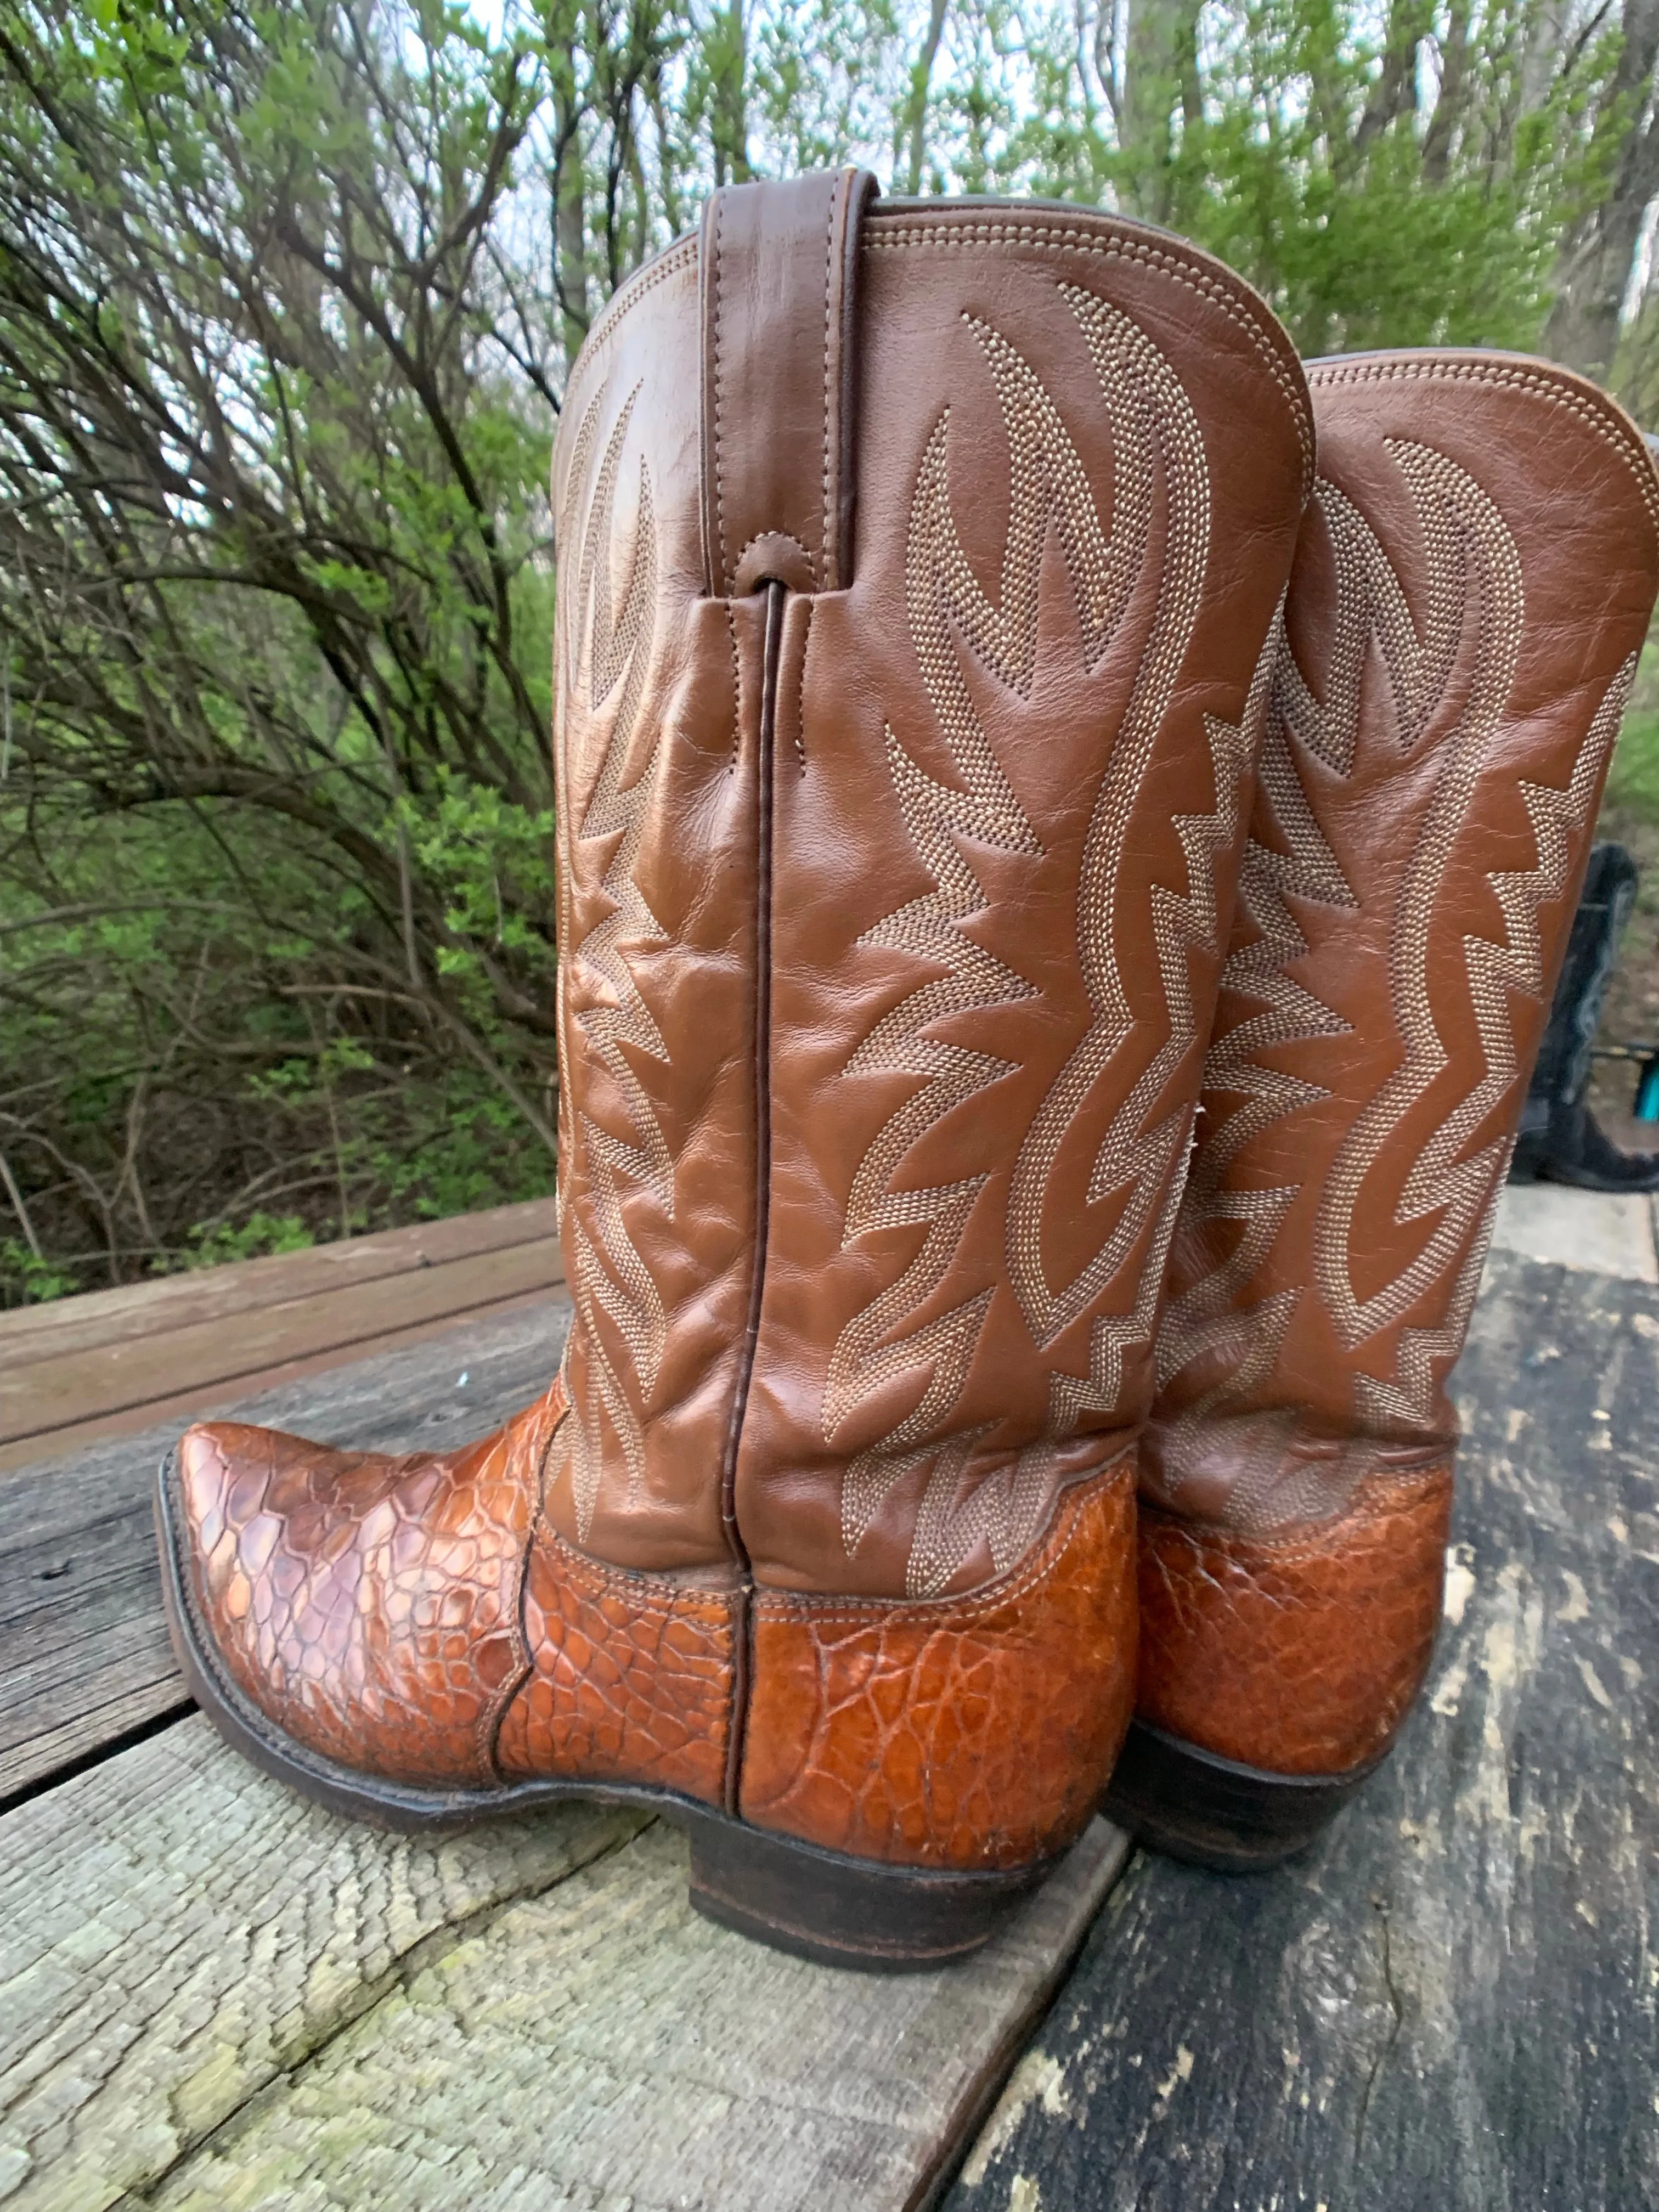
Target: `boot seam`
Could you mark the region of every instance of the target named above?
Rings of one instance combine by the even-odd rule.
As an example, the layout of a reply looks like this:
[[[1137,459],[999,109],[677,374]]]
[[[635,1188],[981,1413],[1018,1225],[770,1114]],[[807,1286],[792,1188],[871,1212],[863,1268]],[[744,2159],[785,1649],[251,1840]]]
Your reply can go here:
[[[1057,1495],[1055,1511],[1040,1543],[1004,1577],[966,1592],[925,1597],[824,1598],[808,1592],[755,1590],[750,1609],[754,1615],[809,1617],[813,1622],[843,1621],[876,1624],[902,1616],[920,1616],[951,1627],[983,1616],[1030,1595],[1054,1575],[1078,1535],[1085,1491],[1096,1488],[1101,1496],[1127,1482],[1133,1491],[1133,1447],[1096,1473],[1063,1487]],[[1061,1533],[1056,1523],[1064,1513],[1071,1524]]]
[[[492,1707],[487,1706],[476,1731],[481,1779],[489,1787],[505,1787],[509,1780],[500,1767],[499,1749],[501,1734],[512,1705],[536,1671],[527,1627],[527,1601],[531,1565],[545,1516],[546,1473],[554,1442],[572,1409],[566,1392],[564,1409],[550,1426],[536,1463],[536,1508],[532,1516],[520,1563],[514,1609],[518,1660],[517,1670],[508,1675]],[[563,1390],[562,1360],[553,1387]]]
[[[773,772],[786,592],[781,583],[767,583],[757,764],[755,1012],[753,1035],[755,1127],[755,1206],[750,1300],[720,1475],[720,1518],[730,1555],[746,1578],[751,1565],[738,1523],[736,1504],[737,1469],[763,1316],[769,1221],[771,1160],[771,1057]],[[725,1784],[725,1809],[736,1818],[740,1794],[750,1671],[746,1662],[747,1606],[738,1607]]]
[[[1268,1564],[1297,1565],[1328,1560],[1338,1548],[1344,1532],[1357,1538],[1402,1509],[1404,1492],[1414,1492],[1425,1500],[1452,1482],[1452,1464],[1449,1458],[1417,1471],[1395,1476],[1368,1477],[1361,1483],[1358,1503],[1322,1522],[1297,1523],[1282,1541],[1188,1519],[1150,1500],[1140,1500],[1140,1510],[1148,1522],[1147,1535],[1160,1524],[1186,1538],[1195,1548],[1217,1549],[1242,1567],[1249,1565],[1249,1555],[1265,1555]],[[1318,1540],[1310,1531],[1328,1532],[1332,1540]]]

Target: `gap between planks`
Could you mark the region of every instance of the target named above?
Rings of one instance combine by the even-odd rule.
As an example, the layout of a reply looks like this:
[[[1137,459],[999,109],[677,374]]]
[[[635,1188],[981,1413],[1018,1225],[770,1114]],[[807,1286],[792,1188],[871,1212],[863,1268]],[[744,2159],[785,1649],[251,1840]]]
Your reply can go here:
[[[184,1694],[162,1618],[150,1504],[155,1467],[183,1424],[177,1419],[135,1435],[110,1439],[0,1480],[0,1802],[43,1786],[64,1769],[181,1705]],[[452,1448],[488,1431],[545,1389],[556,1367],[569,1317],[568,1302],[557,1294],[507,1315],[454,1325],[416,1348],[404,1346],[226,1408],[237,1417],[295,1429],[357,1449],[398,1451]]]
[[[310,1805],[245,1765],[196,1716],[0,1820],[0,2198],[12,2212],[98,2212],[125,2199],[173,2212],[549,2212],[620,2204],[714,2212],[915,2212],[933,2201],[1058,1983],[1121,1865],[1127,1841],[1100,1821],[1006,1932],[973,1960],[926,1975],[874,1978],[787,1958],[706,1923],[689,1908],[684,1841],[665,1823],[585,1802],[439,1843],[386,1836]]]

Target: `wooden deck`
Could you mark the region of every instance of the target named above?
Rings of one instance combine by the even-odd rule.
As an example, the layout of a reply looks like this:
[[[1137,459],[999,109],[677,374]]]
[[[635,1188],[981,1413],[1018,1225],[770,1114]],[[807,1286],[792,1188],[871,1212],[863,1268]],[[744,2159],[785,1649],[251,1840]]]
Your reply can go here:
[[[696,1919],[684,1902],[684,1844],[660,1823],[590,1805],[433,1845],[381,1836],[309,1807],[245,1766],[185,1705],[161,1626],[147,1487],[182,1413],[212,1401],[343,1440],[399,1449],[477,1434],[545,1383],[568,1316],[561,1293],[509,1269],[550,1265],[546,1215],[420,1232],[428,1263],[337,1248],[331,1274],[275,1260],[164,1286],[166,1317],[130,1294],[0,1320],[0,1406],[42,1443],[43,1369],[79,1359],[102,1398],[61,1405],[68,1421],[133,1424],[0,1477],[0,2206],[429,2212],[853,2211],[944,2203],[950,2212],[1234,2212],[1623,2211],[1659,2203],[1659,1273],[1646,1209],[1550,1211],[1513,1194],[1458,1382],[1469,1434],[1436,1677],[1393,1762],[1312,1855],[1277,1875],[1227,1881],[1134,1854],[1101,1823],[1008,1936],[968,1967],[880,1981],[785,1960]],[[216,1311],[235,1348],[181,1385],[167,1346],[208,1343]],[[455,1269],[450,1319],[433,1279]]]

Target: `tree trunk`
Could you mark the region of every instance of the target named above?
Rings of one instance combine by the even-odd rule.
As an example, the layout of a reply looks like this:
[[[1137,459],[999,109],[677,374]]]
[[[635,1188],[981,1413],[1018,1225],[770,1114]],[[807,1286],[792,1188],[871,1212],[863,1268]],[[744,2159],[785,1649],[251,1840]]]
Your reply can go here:
[[[1196,0],[1129,0],[1124,41],[1121,93],[1115,104],[1121,157],[1120,192],[1132,211],[1152,220],[1167,223],[1173,212],[1177,187],[1174,165],[1173,113],[1178,104],[1190,123],[1202,112],[1196,71],[1197,27],[1200,9]]]
[[[1419,46],[1432,28],[1432,11],[1424,0],[1392,0],[1380,70],[1355,134],[1356,152],[1363,155],[1373,139],[1401,117],[1414,112],[1417,105],[1417,61]]]
[[[585,105],[579,86],[577,64],[580,16],[575,0],[557,0],[547,13],[547,51],[555,112],[551,182],[554,204],[554,279],[561,317],[561,332],[568,373],[586,336],[591,318],[586,257],[586,183],[580,130]]]
[[[947,12],[948,0],[932,0],[928,27],[922,50],[915,66],[902,125],[908,139],[906,190],[912,198],[921,193],[925,149],[926,111],[932,75]]]
[[[709,51],[714,98],[711,118],[715,184],[748,181],[753,173],[747,153],[746,111],[746,33],[743,0],[731,0],[728,7],[716,16]]]
[[[1652,88],[1656,60],[1659,58],[1659,0],[1626,0],[1623,18],[1624,42],[1605,112],[1621,139],[1607,196],[1569,231],[1559,259],[1556,297],[1545,330],[1544,348],[1552,356],[1591,376],[1606,377],[1617,343],[1620,315],[1646,205],[1659,189],[1659,124],[1656,123]]]
[[[1465,106],[1468,71],[1470,0],[1451,0],[1446,33],[1441,43],[1441,82],[1422,150],[1422,168],[1425,181],[1437,186],[1445,183],[1453,137]]]

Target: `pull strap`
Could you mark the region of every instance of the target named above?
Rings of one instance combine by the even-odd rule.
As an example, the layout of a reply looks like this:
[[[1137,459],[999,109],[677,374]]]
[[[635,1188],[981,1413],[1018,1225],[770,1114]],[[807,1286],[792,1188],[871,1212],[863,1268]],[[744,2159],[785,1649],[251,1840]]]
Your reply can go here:
[[[772,580],[803,592],[838,591],[850,583],[853,542],[855,299],[860,223],[876,188],[873,177],[851,167],[775,183],[746,184],[717,190],[706,205],[702,234],[702,464],[706,585],[712,597],[740,596]]]

